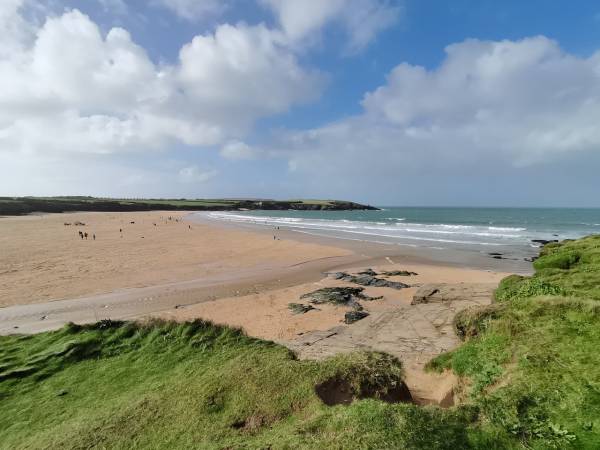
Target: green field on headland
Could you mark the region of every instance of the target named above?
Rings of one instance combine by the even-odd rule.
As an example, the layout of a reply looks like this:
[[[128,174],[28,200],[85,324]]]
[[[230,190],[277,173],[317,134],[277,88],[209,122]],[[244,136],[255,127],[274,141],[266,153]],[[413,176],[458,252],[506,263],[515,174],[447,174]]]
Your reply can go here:
[[[290,209],[301,210],[345,210],[378,209],[371,206],[346,201],[330,200],[282,200],[260,199],[123,199],[101,198],[82,196],[72,197],[0,197],[0,215],[19,215],[37,212],[56,213],[75,211],[128,211],[173,210],[217,211],[240,210],[286,210]]]
[[[0,448],[216,448],[405,448],[412,449],[503,448],[600,448],[600,298],[597,285],[600,276],[600,236],[547,245],[535,263],[536,273],[528,278],[512,276],[502,282],[493,305],[465,311],[456,317],[456,330],[465,340],[461,347],[430,362],[430,370],[451,369],[461,377],[458,405],[448,409],[418,406],[405,402],[400,361],[379,353],[357,353],[322,361],[297,361],[285,347],[248,337],[236,330],[199,321],[190,323],[155,322],[146,324],[103,322],[87,326],[67,326],[61,330],[36,335],[0,337]]]

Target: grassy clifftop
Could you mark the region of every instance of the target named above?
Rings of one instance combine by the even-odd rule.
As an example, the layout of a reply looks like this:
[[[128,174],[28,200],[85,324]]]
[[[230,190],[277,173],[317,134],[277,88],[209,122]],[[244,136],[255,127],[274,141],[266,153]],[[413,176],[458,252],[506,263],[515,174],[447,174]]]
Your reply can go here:
[[[124,448],[273,448],[405,448],[409,449],[506,448],[600,448],[600,300],[597,296],[599,236],[545,247],[537,263],[534,277],[509,277],[502,282],[493,305],[464,311],[456,317],[456,332],[466,340],[459,348],[430,362],[431,371],[449,368],[461,376],[460,405],[449,409],[411,405],[402,383],[402,366],[396,359],[379,353],[358,353],[321,361],[298,361],[282,346],[245,336],[239,331],[199,321],[181,324],[162,322],[144,324],[103,322],[88,326],[68,326],[58,331],[31,336],[0,336],[0,448]]]
[[[377,208],[352,202],[333,200],[293,200],[285,201],[264,199],[260,200],[236,199],[117,199],[78,196],[73,197],[0,197],[0,215],[19,215],[39,212],[56,213],[74,211],[132,211],[165,210],[225,211],[230,210],[286,210],[290,209],[301,210],[360,210]]]
[[[496,293],[497,302],[490,307],[465,311],[456,318],[457,331],[468,340],[458,349],[431,362],[433,368],[449,367],[466,380],[463,393],[465,400],[479,409],[480,430],[486,434],[495,434],[502,447],[549,448],[600,448],[600,280],[600,235],[582,239],[547,245],[535,263],[536,273],[531,277],[512,276],[504,279]]]

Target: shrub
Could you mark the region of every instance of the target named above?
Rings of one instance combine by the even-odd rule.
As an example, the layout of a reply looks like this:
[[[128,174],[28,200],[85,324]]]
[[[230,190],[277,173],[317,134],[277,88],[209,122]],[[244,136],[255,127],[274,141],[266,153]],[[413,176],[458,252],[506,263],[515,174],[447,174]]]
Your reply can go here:
[[[503,279],[495,293],[496,300],[501,301],[508,301],[539,296],[565,295],[565,290],[558,286],[543,280],[535,276],[530,278],[514,275]]]
[[[581,253],[574,251],[567,252],[560,252],[546,255],[539,258],[534,262],[534,266],[536,270],[539,270],[549,268],[554,268],[567,270],[571,268],[578,263],[581,257]]]
[[[504,305],[496,304],[491,305],[477,306],[471,307],[461,311],[455,316],[453,324],[456,334],[463,340],[477,336],[487,329],[488,326],[493,319],[497,318]]]

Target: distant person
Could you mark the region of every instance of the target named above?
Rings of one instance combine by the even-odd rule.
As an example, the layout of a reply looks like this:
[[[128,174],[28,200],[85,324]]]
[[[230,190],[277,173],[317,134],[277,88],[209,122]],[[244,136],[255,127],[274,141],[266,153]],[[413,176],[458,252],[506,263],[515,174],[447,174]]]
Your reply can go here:
[[[88,238],[88,234],[86,231],[84,234],[85,239],[87,240]]]
[[[85,238],[84,237],[82,232],[80,231],[78,231],[78,233],[81,239]]]
[[[93,236],[93,240],[96,240],[96,237],[94,233]]]
[[[188,228],[191,229],[191,225],[188,225]]]

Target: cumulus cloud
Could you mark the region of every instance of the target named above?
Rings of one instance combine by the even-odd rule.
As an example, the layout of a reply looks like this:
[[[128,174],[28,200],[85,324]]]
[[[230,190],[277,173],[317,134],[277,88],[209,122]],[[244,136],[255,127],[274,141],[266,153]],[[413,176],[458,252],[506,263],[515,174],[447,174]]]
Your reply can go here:
[[[600,53],[584,58],[564,52],[557,43],[544,37],[534,37],[518,41],[486,41],[470,40],[447,47],[445,59],[437,68],[429,69],[404,63],[394,68],[388,76],[385,84],[366,94],[362,102],[364,110],[360,115],[308,130],[284,133],[272,147],[283,150],[295,173],[317,175],[329,184],[338,183],[350,189],[363,179],[373,183],[366,188],[373,189],[376,184],[392,186],[405,180],[419,178],[433,180],[451,173],[458,177],[470,177],[477,173],[490,177],[501,168],[510,169],[542,166],[567,160],[581,161],[600,152]],[[372,176],[364,174],[365,167]]]
[[[400,13],[400,7],[384,0],[307,0],[303,1],[293,0],[260,0],[262,4],[271,9],[275,14],[287,37],[293,42],[313,40],[326,25],[333,24],[342,27],[349,37],[348,50],[353,52],[361,50],[373,40],[377,33],[389,27],[397,20]]]
[[[0,26],[4,28],[18,24],[23,26],[24,33],[11,33],[15,41],[1,47],[0,70],[0,151],[49,152],[83,152],[104,153],[165,148],[170,142],[196,146],[215,145],[229,138],[243,135],[256,119],[285,111],[293,105],[313,99],[322,90],[323,78],[320,73],[302,68],[291,53],[279,44],[280,34],[263,26],[221,25],[211,34],[197,36],[181,49],[178,64],[157,66],[123,28],[113,28],[104,35],[90,18],[75,9],[50,18],[30,34],[31,24],[26,22],[19,12],[20,1],[11,0],[12,8],[3,4],[0,15]]]
[[[368,158],[376,153],[382,160],[411,165],[440,158],[446,161],[461,161],[465,159],[495,158],[520,166],[533,164],[578,152],[598,151],[600,144],[600,131],[596,125],[600,119],[600,52],[585,59],[563,52],[557,43],[544,37],[535,37],[518,41],[489,42],[470,40],[447,47],[445,59],[440,66],[432,70],[404,63],[399,65],[388,75],[386,84],[365,95],[363,102],[364,111],[362,115],[314,129],[290,134],[286,137],[289,147],[306,151],[292,153],[297,168],[306,156],[336,158],[342,154]]]

